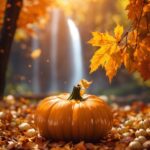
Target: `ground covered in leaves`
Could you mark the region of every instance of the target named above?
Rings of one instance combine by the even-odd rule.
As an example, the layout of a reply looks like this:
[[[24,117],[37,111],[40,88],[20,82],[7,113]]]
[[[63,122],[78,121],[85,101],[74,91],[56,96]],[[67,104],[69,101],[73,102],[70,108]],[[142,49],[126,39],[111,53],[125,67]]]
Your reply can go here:
[[[33,149],[38,150],[50,150],[48,149],[57,150],[115,150],[140,150],[144,149],[145,150],[149,150],[150,148],[150,104],[145,104],[141,102],[135,102],[130,105],[123,106],[119,106],[115,103],[111,104],[112,109],[114,118],[113,125],[111,132],[97,143],[87,143],[83,141],[77,143],[60,141],[61,142],[55,142],[51,140],[47,140],[39,135],[34,124],[34,113],[37,103],[30,102],[32,100],[21,98],[16,100],[12,95],[6,97],[3,101],[0,102],[0,150],[7,150],[11,149],[20,150],[24,149],[27,150]]]

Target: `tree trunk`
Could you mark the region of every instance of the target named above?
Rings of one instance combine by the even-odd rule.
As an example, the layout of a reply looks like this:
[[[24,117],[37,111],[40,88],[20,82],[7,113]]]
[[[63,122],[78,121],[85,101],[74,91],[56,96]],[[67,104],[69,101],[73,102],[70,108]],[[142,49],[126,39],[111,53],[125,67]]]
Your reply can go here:
[[[23,0],[7,0],[5,12],[4,17],[3,25],[1,29],[0,46],[0,101],[3,98],[4,94],[5,85],[6,81],[6,74],[8,62],[9,57],[13,40],[14,36],[17,26],[17,22],[22,6]]]

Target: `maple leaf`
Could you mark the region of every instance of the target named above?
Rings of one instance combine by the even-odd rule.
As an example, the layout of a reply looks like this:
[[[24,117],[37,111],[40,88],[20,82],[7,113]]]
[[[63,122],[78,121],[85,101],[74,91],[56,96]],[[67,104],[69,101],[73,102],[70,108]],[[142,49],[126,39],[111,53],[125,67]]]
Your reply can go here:
[[[91,73],[97,70],[100,66],[104,68],[105,68],[106,72],[107,77],[108,76],[110,83],[112,79],[116,74],[117,70],[121,65],[122,61],[121,60],[121,47],[119,44],[120,41],[123,33],[123,27],[119,25],[117,25],[114,30],[114,36],[111,35],[107,33],[103,33],[93,32],[93,37],[89,42],[92,46],[96,46],[100,47],[94,54],[91,60],[90,69],[90,73]]]
[[[85,79],[81,79],[83,80],[80,80],[79,84],[81,87],[81,92],[80,90],[81,97],[83,95],[92,83],[92,81],[88,81]]]
[[[110,57],[108,63],[106,63],[105,67],[107,77],[108,75],[109,81],[110,83],[112,79],[116,74],[118,69],[121,65],[122,61],[121,57],[121,53],[119,51],[117,54],[112,57]]]
[[[135,46],[136,44],[137,36],[137,32],[138,31],[134,30],[128,33],[128,43],[131,45]]]
[[[132,52],[128,50],[129,51],[125,50],[127,51],[123,54],[123,61],[124,65],[127,69],[129,72],[133,72],[134,71],[133,68],[134,68],[133,65],[134,65],[133,61],[133,57],[134,57]]]
[[[110,44],[113,44],[115,41],[114,37],[108,34],[109,33],[104,33],[94,32],[92,33],[93,37],[91,40],[90,39],[88,43],[89,43],[93,46],[102,46]]]
[[[132,20],[137,20],[141,13],[142,8],[143,4],[143,0],[130,0],[130,2],[127,7],[126,9],[128,10],[128,18]]]
[[[80,84],[82,88],[86,89],[89,88],[89,87],[92,83],[92,81],[88,81],[85,79],[81,79],[83,80],[80,80],[79,84]]]
[[[118,41],[119,43],[119,39],[120,40],[122,35],[124,31],[123,26],[121,26],[118,24],[114,30],[114,33],[115,37]]]

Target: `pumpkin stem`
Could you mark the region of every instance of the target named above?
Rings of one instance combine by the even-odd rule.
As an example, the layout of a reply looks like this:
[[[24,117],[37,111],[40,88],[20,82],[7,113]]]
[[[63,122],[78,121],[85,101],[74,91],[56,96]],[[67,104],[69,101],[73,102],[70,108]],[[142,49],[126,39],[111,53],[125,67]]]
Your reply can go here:
[[[78,100],[83,100],[83,99],[80,94],[81,86],[79,84],[76,86],[74,86],[72,92],[69,97],[68,100],[73,100],[71,99]]]

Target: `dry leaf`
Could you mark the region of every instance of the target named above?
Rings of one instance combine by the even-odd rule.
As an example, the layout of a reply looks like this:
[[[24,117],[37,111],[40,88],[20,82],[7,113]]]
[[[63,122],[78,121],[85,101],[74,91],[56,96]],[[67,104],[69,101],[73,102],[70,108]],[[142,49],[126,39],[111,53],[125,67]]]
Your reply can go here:
[[[36,49],[32,51],[31,55],[32,59],[36,59],[40,57],[41,53],[41,49]]]
[[[0,111],[0,129],[2,130],[0,138],[0,149],[42,149],[63,150],[86,150],[103,149],[101,150],[110,149],[116,149],[120,150],[121,148],[124,149],[128,146],[128,142],[133,139],[135,138],[135,133],[136,129],[132,130],[133,134],[133,137],[123,137],[122,134],[118,133],[118,128],[122,127],[120,125],[125,126],[125,122],[127,118],[131,118],[139,115],[145,120],[149,120],[150,113],[150,105],[145,105],[144,103],[140,102],[135,102],[131,105],[130,109],[127,113],[124,107],[117,107],[114,105],[111,106],[112,108],[114,118],[113,123],[113,129],[108,135],[108,136],[101,140],[100,139],[98,143],[86,143],[83,141],[76,144],[72,142],[66,143],[68,142],[62,141],[58,142],[54,142],[50,139],[45,139],[38,135],[36,135],[30,138],[26,136],[25,131],[20,130],[18,127],[21,123],[25,122],[29,124],[30,124],[31,127],[36,129],[35,125],[33,121],[33,115],[37,105],[38,104],[32,103],[32,100],[22,98],[18,99],[14,97],[10,96],[6,96],[5,99],[9,99],[9,101],[13,100],[13,108],[11,103],[6,103],[6,101],[0,101],[1,110]],[[140,122],[135,119],[132,125],[127,127],[129,128],[129,129],[134,127]]]
[[[92,81],[88,81],[85,79],[81,79],[83,80],[80,80],[79,84],[80,84],[82,88],[86,89],[89,88],[89,87],[92,83]]]
[[[87,150],[83,141],[81,142],[77,144],[76,144],[74,149],[77,150]]]
[[[86,88],[87,90],[92,83],[92,81],[88,81],[85,79],[81,79],[83,80],[80,80],[79,84],[81,87],[81,91],[80,92],[81,96],[86,92]]]

